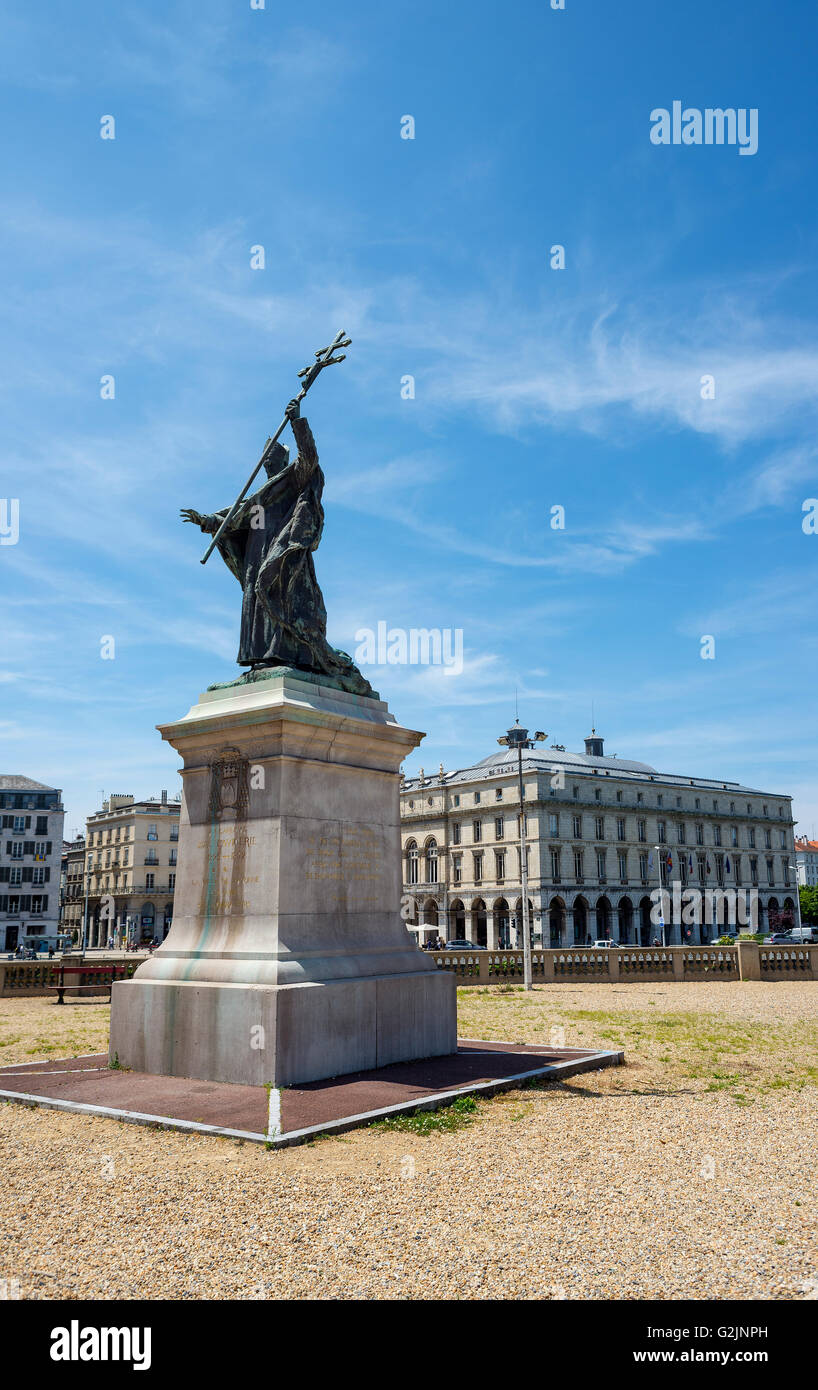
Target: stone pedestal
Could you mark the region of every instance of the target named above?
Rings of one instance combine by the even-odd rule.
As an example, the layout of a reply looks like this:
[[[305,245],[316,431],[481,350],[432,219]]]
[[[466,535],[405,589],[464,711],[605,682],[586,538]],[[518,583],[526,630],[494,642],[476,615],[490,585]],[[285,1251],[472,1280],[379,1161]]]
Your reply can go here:
[[[157,1074],[280,1087],[456,1050],[455,981],[419,949],[400,916],[401,876],[398,769],[423,736],[396,724],[383,701],[345,693],[299,672],[206,692],[184,718],[159,730],[185,760],[173,926],[164,943],[130,980],[113,986],[110,1055],[125,1067]]]

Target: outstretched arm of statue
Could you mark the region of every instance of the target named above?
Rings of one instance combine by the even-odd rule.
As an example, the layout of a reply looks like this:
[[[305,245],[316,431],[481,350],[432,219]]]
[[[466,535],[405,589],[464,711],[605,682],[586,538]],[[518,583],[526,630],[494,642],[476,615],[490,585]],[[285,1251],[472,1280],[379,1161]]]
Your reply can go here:
[[[210,515],[204,515],[193,509],[181,509],[180,514],[183,521],[198,525],[203,532],[209,534],[214,534],[218,529],[222,518]]]
[[[298,455],[295,464],[299,484],[303,487],[318,464],[318,455],[313,435],[307,420],[300,417],[300,403],[296,397],[288,403],[285,413],[290,422],[298,451]]]

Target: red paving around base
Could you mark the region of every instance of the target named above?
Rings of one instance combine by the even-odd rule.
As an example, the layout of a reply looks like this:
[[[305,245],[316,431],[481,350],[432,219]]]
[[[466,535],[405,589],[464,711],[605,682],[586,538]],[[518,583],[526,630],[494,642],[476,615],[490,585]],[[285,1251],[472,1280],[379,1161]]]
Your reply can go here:
[[[419,1105],[429,1109],[454,1093],[478,1091],[491,1093],[514,1084],[515,1079],[535,1072],[546,1081],[622,1063],[623,1053],[464,1040],[449,1056],[409,1062],[309,1083],[280,1091],[280,1135],[274,1138],[279,1144],[326,1129],[349,1128],[386,1113]],[[91,1107],[124,1120],[210,1128],[267,1141],[271,1102],[266,1088],[161,1076],[109,1068],[106,1053],[84,1057],[13,1065],[0,1069],[0,1099],[30,1097],[32,1102],[70,1109]]]

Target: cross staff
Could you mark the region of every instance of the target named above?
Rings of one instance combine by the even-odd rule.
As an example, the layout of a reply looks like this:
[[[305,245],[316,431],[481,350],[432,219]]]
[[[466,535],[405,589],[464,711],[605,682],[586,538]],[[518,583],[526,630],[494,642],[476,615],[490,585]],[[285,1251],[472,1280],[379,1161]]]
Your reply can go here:
[[[297,376],[303,380],[302,388],[295,399],[299,402],[305,397],[309,389],[320,373],[326,366],[338,363],[345,359],[346,354],[332,355],[339,348],[348,346],[352,340],[345,336],[345,331],[341,330],[327,347],[318,350],[315,354],[316,361],[300,371]],[[258,473],[266,461],[284,429],[289,417],[285,414],[284,418],[273,436],[267,439],[262,455],[250,476],[229,510],[201,560],[201,565],[206,563],[244,498]]]

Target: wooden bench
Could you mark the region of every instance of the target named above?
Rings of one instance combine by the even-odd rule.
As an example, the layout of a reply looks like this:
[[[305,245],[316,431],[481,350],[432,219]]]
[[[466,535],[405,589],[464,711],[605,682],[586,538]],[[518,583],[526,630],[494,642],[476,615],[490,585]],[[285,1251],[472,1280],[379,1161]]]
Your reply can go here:
[[[64,966],[59,967],[59,984],[51,987],[57,991],[57,1004],[64,1005],[66,990],[71,990],[73,996],[79,993],[107,988],[108,992],[106,997],[110,1001],[112,984],[118,980],[127,978],[132,971],[128,964],[117,965],[96,966],[92,965]],[[64,978],[69,975],[86,976],[90,975],[107,977],[90,984],[72,984]]]

